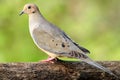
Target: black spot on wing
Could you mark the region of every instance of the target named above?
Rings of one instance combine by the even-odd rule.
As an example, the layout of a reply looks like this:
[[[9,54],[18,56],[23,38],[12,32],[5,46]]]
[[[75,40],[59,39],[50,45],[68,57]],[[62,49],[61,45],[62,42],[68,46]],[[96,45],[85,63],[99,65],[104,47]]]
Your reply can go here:
[[[79,58],[87,58],[87,56],[81,53],[75,51],[71,51],[69,54],[69,57],[77,58],[81,59]]]
[[[51,41],[54,42],[54,40]]]
[[[70,45],[67,45],[67,47],[70,47]]]
[[[57,43],[56,46],[58,45]]]
[[[64,49],[65,45],[63,42],[61,45]]]

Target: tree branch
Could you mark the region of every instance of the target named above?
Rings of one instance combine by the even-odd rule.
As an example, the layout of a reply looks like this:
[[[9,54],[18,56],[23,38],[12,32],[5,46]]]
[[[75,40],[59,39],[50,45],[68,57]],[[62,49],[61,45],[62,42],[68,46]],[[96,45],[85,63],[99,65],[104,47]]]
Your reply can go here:
[[[116,79],[115,78],[115,77],[108,74],[94,67],[82,62],[77,62],[61,61],[60,60],[54,63],[44,63],[40,62],[36,63],[1,63],[0,66],[0,80],[118,80]],[[102,62],[97,62],[99,63],[105,67],[109,69],[118,76],[120,77],[120,61],[106,61]]]

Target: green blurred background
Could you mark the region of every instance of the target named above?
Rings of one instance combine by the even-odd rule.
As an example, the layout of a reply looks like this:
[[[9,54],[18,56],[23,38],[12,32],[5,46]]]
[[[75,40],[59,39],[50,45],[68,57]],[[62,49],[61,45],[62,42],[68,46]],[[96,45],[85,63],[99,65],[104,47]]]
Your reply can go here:
[[[106,61],[113,60],[120,60],[120,0],[33,0],[5,0],[0,0],[0,51],[0,62],[36,62],[42,59],[48,58],[47,57],[47,55],[36,47],[36,46],[33,42],[29,33],[28,24],[28,17],[27,15],[19,16],[19,12],[22,10],[23,6],[27,3],[33,3],[37,4],[40,9],[41,13],[45,16],[45,18],[56,25],[63,30],[75,41],[84,47],[90,50],[91,52],[92,53],[88,55],[93,59],[96,60],[108,60]]]

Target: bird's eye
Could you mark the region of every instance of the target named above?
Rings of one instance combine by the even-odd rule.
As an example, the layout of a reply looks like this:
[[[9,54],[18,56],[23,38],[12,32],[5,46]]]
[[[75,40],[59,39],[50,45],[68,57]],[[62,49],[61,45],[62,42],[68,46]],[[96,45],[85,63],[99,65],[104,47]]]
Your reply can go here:
[[[31,9],[31,6],[28,6],[28,9]]]

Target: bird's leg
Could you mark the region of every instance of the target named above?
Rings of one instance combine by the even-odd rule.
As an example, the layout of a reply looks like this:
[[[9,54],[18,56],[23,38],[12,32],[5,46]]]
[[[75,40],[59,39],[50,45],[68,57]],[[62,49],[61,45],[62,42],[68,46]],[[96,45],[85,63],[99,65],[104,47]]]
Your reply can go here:
[[[43,62],[47,62],[54,63],[54,60],[56,60],[56,58],[53,58],[49,56],[48,59],[44,60],[41,61]]]

